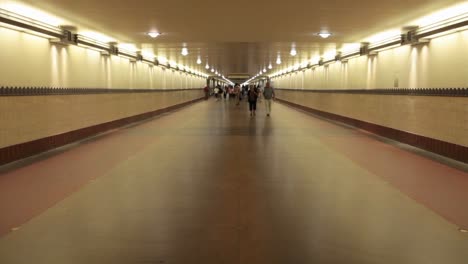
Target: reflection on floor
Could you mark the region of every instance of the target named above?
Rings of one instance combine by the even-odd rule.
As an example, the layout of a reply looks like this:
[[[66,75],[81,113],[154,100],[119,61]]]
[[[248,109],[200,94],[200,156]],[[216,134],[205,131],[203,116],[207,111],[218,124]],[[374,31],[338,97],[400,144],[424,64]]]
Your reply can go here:
[[[210,100],[98,138],[18,168],[3,172],[0,181],[0,263],[62,264],[67,263],[166,263],[170,264],[205,263],[271,264],[276,263],[357,263],[362,264],[391,263],[426,264],[430,263],[465,264],[468,258],[468,235],[457,230],[468,223],[467,200],[468,174],[380,141],[361,132],[333,124],[279,104],[274,104],[272,116],[266,117],[261,103],[256,117],[250,117],[245,104],[236,107],[234,103]]]

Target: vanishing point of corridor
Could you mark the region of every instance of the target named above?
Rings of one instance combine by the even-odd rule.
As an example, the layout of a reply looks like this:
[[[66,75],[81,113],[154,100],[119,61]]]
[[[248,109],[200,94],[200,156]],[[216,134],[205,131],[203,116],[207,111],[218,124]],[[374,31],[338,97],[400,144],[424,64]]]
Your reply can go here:
[[[272,117],[266,118],[262,104],[256,117],[249,117],[245,103],[235,107],[233,102],[209,100],[82,142],[78,145],[56,151],[5,169],[0,176],[0,212],[2,216],[0,234],[0,264],[27,263],[41,264],[86,263],[90,264],[151,263],[183,264],[192,263],[216,264],[223,263],[243,264],[302,263],[410,264],[455,263],[464,264],[468,259],[468,236],[457,229],[468,222],[466,209],[468,178],[466,173],[360,131],[324,120],[278,103],[273,104]]]

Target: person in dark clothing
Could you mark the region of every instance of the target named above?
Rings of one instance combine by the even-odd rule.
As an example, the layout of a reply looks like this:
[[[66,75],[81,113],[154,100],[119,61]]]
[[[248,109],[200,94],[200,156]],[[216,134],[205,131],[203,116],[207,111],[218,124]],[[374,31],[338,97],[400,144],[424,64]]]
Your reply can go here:
[[[247,95],[249,104],[250,116],[255,116],[257,99],[258,97],[258,90],[254,87],[256,86],[251,86],[249,90]]]

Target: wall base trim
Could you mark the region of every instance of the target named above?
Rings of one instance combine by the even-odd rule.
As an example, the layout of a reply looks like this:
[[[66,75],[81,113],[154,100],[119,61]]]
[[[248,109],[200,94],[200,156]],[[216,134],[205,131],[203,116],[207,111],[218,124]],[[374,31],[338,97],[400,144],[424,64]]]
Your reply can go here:
[[[171,111],[175,110],[204,99],[205,98],[199,98],[194,100],[193,100],[161,109],[120,119],[83,128],[60,134],[39,139],[6,147],[0,149],[0,166],[9,163],[33,156],[56,148],[61,147],[74,142],[88,138],[95,135],[133,123],[147,119]]]
[[[463,146],[435,139],[387,127],[352,118],[323,111],[297,104],[277,98],[278,101],[285,104],[314,114],[328,119],[344,123],[360,129],[362,129],[381,136],[407,144],[425,150],[462,162],[468,163],[468,147]]]

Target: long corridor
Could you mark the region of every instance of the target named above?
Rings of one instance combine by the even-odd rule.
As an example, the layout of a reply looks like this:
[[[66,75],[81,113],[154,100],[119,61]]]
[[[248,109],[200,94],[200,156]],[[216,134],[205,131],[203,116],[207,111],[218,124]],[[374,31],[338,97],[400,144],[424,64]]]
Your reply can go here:
[[[250,117],[246,105],[210,99],[129,127],[105,134],[71,147],[2,169],[0,176],[0,264],[57,264],[86,263],[90,264],[151,263],[182,264],[194,263],[279,264],[341,263],[372,264],[466,264],[468,259],[468,235],[458,229],[468,227],[467,200],[468,174],[354,129],[329,122],[278,103],[273,104],[272,117],[266,117],[261,103],[256,117]]]

